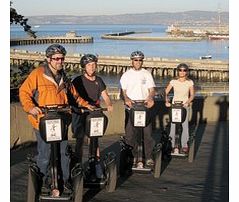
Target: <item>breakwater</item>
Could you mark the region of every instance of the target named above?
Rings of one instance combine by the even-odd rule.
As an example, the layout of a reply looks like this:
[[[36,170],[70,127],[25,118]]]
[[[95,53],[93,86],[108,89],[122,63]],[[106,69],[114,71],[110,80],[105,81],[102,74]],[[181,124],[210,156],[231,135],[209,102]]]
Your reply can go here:
[[[193,37],[175,36],[160,37],[142,36],[129,36],[127,35],[136,34],[145,33],[145,32],[138,32],[132,31],[130,32],[123,32],[115,33],[105,34],[101,36],[102,39],[119,40],[131,40],[148,41],[197,41],[205,39],[202,37]]]
[[[180,63],[187,63],[190,68],[189,74],[195,79],[213,80],[222,81],[229,81],[229,61],[211,60],[203,60],[181,59],[183,60],[175,59],[171,59],[155,57],[149,57],[144,60],[143,66],[150,71],[152,75],[156,75],[162,77],[173,77],[177,76],[176,66]],[[98,62],[98,72],[104,72],[108,73],[112,72],[115,73],[120,74],[124,72],[131,67],[131,62],[129,57],[109,56],[101,56],[100,54]],[[45,52],[32,52],[20,50],[16,50],[12,49],[10,53],[10,62],[11,66],[16,67],[23,65],[27,66],[32,65],[36,66],[45,59]],[[80,60],[81,54],[68,54],[65,59],[65,69],[73,71],[81,71]]]

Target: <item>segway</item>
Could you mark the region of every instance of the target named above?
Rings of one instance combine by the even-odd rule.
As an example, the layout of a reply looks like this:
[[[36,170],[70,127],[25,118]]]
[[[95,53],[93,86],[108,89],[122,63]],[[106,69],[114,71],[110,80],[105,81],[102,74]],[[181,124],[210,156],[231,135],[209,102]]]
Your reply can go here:
[[[84,177],[84,187],[92,189],[100,189],[105,188],[107,192],[112,192],[116,190],[117,177],[116,154],[113,152],[108,152],[104,157],[102,161],[99,161],[97,154],[98,139],[103,137],[108,124],[108,120],[107,116],[102,112],[108,110],[105,108],[96,108],[92,111],[82,109],[83,113],[87,113],[86,122],[86,134],[90,140],[89,147],[89,154],[88,161],[85,165],[83,169]],[[98,178],[97,173],[96,166],[100,166],[102,171],[102,176]]]
[[[174,104],[171,105],[170,115],[171,123],[174,123],[175,125],[175,141],[174,150],[175,151],[171,152],[171,156],[176,157],[188,157],[188,161],[191,162],[193,161],[194,155],[194,146],[195,142],[194,137],[193,135],[189,135],[189,139],[188,143],[189,151],[188,153],[184,153],[180,152],[182,147],[181,142],[182,128],[182,124],[185,120],[187,115],[187,111],[183,106],[183,102],[181,101],[175,101]]]
[[[137,148],[137,156],[133,157],[132,151],[133,147],[127,143],[126,139],[122,137],[120,141],[121,148],[120,159],[120,171],[121,175],[130,174],[131,172],[144,173],[154,173],[154,177],[157,178],[159,177],[161,173],[162,155],[162,144],[160,143],[154,146],[152,153],[154,161],[154,166],[143,166],[143,168],[137,168],[136,165],[138,161],[144,162],[144,145],[143,128],[147,126],[150,116],[149,118],[148,110],[145,106],[144,101],[134,101],[133,105],[129,112],[130,114],[130,119],[134,127],[135,131],[140,137],[141,140]],[[135,158],[136,162],[133,162]]]
[[[66,138],[68,124],[66,123],[69,117],[70,107],[63,105],[56,105],[52,106],[40,107],[44,115],[42,118],[40,118],[39,130],[42,137],[45,142],[51,145],[50,164],[49,166],[50,170],[50,189],[47,188],[41,191],[42,181],[42,175],[39,169],[34,161],[31,161],[29,168],[28,179],[28,189],[27,200],[28,202],[41,201],[68,201],[81,202],[83,194],[83,184],[82,169],[80,165],[77,165],[72,169],[71,174],[73,189],[70,193],[63,193],[63,182],[61,173],[60,156],[59,145],[60,147],[60,142]]]

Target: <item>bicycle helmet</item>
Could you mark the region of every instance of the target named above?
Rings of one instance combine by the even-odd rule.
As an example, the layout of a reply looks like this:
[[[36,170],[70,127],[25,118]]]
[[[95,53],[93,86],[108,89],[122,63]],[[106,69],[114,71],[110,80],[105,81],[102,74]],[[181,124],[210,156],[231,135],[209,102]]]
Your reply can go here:
[[[177,67],[177,71],[178,70],[182,68],[186,69],[187,72],[189,69],[188,65],[184,63],[180,63]]]
[[[66,54],[67,53],[65,48],[61,45],[57,44],[54,44],[50,46],[46,49],[46,57],[48,57],[48,58],[55,54],[61,54],[65,56]]]
[[[135,51],[131,53],[130,59],[141,58],[139,59],[144,59],[144,55],[143,52],[139,51]]]
[[[80,64],[82,68],[86,68],[84,67],[89,63],[93,62],[97,62],[98,60],[98,59],[95,55],[91,54],[87,54],[83,56],[82,57],[80,61]]]

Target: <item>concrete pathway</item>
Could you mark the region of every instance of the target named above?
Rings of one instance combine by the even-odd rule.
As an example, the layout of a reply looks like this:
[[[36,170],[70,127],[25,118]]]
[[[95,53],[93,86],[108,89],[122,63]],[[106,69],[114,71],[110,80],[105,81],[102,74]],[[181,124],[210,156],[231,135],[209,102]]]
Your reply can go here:
[[[195,159],[193,163],[188,163],[187,159],[179,159],[173,158],[167,165],[159,179],[155,179],[151,174],[134,174],[127,178],[118,178],[117,187],[116,191],[112,193],[108,193],[103,190],[90,190],[84,189],[84,202],[90,201],[93,202],[121,202],[126,201],[143,202],[147,201],[152,202],[181,202],[203,202],[216,201],[225,202],[229,201],[229,135],[228,122],[217,122],[219,123],[200,124],[196,129],[196,148]],[[36,154],[35,145],[31,145],[23,148],[16,149],[11,151],[11,188],[11,202],[22,202],[26,201],[27,180],[27,171],[28,167],[26,157],[28,153]],[[101,147],[103,153],[112,150],[119,151],[119,135],[106,136],[101,139]],[[88,148],[85,144],[84,148],[85,154]]]

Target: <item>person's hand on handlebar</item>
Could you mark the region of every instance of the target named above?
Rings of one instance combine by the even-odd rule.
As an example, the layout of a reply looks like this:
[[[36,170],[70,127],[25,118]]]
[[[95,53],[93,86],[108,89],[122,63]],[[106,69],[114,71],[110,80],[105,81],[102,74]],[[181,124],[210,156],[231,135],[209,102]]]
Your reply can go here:
[[[36,116],[39,114],[43,113],[42,112],[40,108],[35,106],[35,107],[32,108],[29,112],[31,115]]]
[[[90,105],[88,105],[85,107],[91,111],[95,111],[94,110],[96,107],[89,104]]]
[[[171,107],[171,103],[169,102],[165,102],[165,106],[167,107]]]
[[[154,103],[154,100],[150,98],[149,98],[147,99],[146,99],[144,103],[147,108],[149,108],[153,107]]]
[[[183,108],[184,106],[185,108],[189,106],[189,104],[190,103],[186,102],[183,104]]]
[[[108,105],[107,107],[107,111],[110,112],[114,111],[113,110],[113,106],[112,105]]]
[[[131,99],[127,98],[125,98],[125,105],[126,105],[130,108],[132,108],[132,104],[134,103]]]

